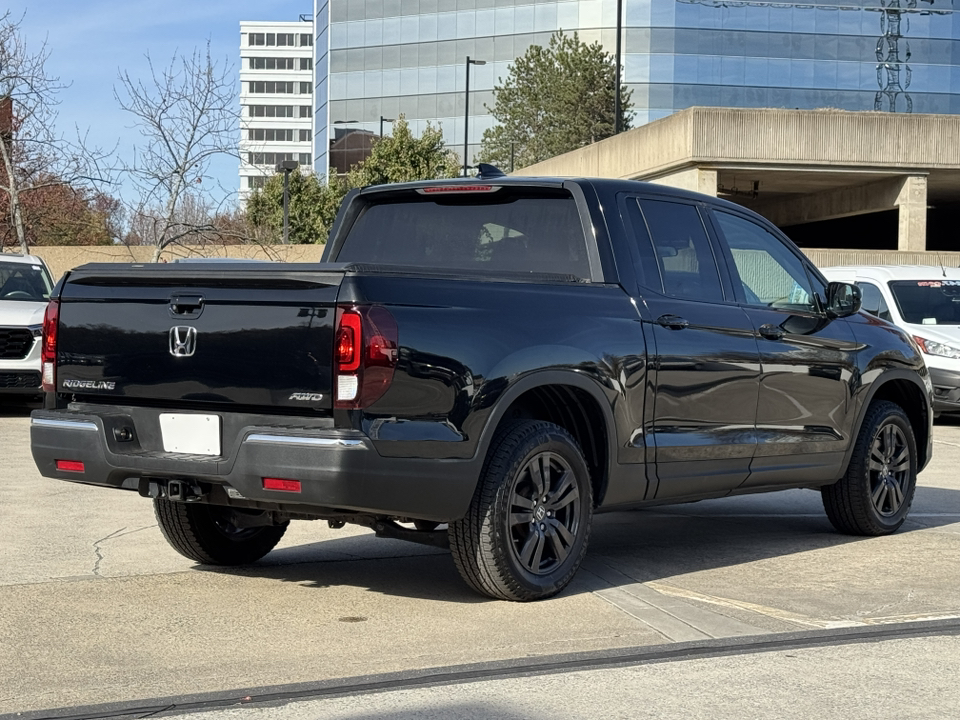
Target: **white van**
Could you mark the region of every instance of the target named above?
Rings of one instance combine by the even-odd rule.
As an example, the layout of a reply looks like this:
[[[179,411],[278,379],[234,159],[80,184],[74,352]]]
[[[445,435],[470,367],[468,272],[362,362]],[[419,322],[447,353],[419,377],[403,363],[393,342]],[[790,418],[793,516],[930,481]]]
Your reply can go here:
[[[960,268],[946,268],[938,266],[845,266],[820,269],[830,281],[839,281],[858,284],[862,292],[862,309],[877,317],[889,321],[907,331],[916,341],[923,353],[934,388],[934,413],[960,413]]]

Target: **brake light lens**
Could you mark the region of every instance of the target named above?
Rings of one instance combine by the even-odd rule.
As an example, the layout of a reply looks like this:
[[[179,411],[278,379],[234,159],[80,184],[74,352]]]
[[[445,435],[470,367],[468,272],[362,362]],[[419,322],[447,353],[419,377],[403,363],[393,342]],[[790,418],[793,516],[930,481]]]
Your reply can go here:
[[[416,191],[420,194],[429,195],[435,194],[474,193],[486,193],[495,192],[501,188],[491,185],[469,184],[464,184],[460,185],[452,184],[451,185],[433,186],[420,188]]]
[[[335,407],[353,409],[367,407],[380,399],[391,385],[398,358],[398,331],[396,321],[387,309],[381,306],[352,306],[338,310],[338,317],[335,350]]]
[[[56,363],[59,310],[59,300],[53,299],[48,303],[44,317],[41,343],[42,389],[46,392],[54,392],[56,388]]]
[[[342,313],[337,333],[336,358],[340,372],[354,372],[359,368],[361,359],[360,348],[359,344],[362,336],[362,322],[360,314],[356,311],[349,310]]]

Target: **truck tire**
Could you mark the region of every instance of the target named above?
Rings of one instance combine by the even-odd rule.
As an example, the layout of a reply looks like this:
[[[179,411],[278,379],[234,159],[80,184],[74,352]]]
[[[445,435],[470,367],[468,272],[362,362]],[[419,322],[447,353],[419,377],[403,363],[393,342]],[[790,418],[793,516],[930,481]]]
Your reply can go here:
[[[283,536],[288,524],[243,528],[238,528],[226,519],[226,509],[215,505],[175,502],[158,497],[154,502],[155,514],[160,528],[167,542],[180,554],[201,564],[231,566],[249,564],[261,558],[271,551]]]
[[[917,476],[917,454],[915,437],[907,416],[899,406],[889,401],[875,401],[868,409],[858,435],[846,473],[838,482],[821,488],[822,500],[829,520],[839,532],[852,535],[879,536],[893,533],[903,524],[913,500]]]
[[[494,598],[515,601],[530,601],[549,597],[558,593],[571,581],[585,554],[592,520],[592,491],[589,472],[578,444],[566,430],[547,421],[511,421],[499,429],[490,447],[473,499],[465,517],[450,524],[448,532],[453,558],[462,577],[476,591]]]

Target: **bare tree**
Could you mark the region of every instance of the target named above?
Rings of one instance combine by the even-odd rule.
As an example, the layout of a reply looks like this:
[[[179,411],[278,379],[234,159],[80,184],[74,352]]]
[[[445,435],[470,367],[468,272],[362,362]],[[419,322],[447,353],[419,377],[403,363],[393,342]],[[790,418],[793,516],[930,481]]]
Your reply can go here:
[[[133,79],[126,71],[119,74],[120,87],[114,91],[121,108],[132,114],[143,140],[133,163],[126,169],[138,191],[138,205],[130,214],[137,224],[137,234],[143,244],[157,244],[153,260],[158,260],[164,249],[174,244],[186,246],[200,242],[216,231],[213,221],[223,197],[230,193],[208,174],[211,160],[220,155],[238,156],[237,129],[239,116],[233,68],[225,61],[221,63],[212,61],[208,42],[205,53],[197,49],[190,55],[175,55],[168,66],[158,70],[148,53],[150,76],[146,81]]]
[[[0,191],[5,216],[4,224],[12,225],[16,241],[24,253],[30,252],[23,200],[28,193],[57,186],[85,189],[109,179],[110,170],[107,166],[111,153],[87,148],[86,137],[78,133],[74,142],[56,134],[57,107],[59,103],[59,93],[67,87],[59,78],[48,73],[45,66],[50,54],[45,41],[34,52],[29,49],[21,28],[22,15],[18,20],[8,10],[0,16],[0,166]]]

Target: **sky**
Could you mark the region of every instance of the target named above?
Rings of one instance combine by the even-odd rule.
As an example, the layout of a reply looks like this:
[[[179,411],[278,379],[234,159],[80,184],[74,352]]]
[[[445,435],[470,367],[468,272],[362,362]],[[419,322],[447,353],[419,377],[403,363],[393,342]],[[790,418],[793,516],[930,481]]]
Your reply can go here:
[[[90,144],[106,148],[117,146],[118,155],[129,161],[140,138],[138,131],[132,127],[132,116],[121,110],[114,96],[114,87],[119,86],[118,73],[124,69],[134,79],[150,77],[145,53],[150,54],[156,64],[165,65],[177,54],[190,54],[210,41],[213,60],[230,63],[237,78],[237,91],[239,96],[239,24],[240,20],[295,21],[302,14],[312,14],[313,0],[150,0],[7,0],[6,4],[15,18],[23,15],[22,30],[30,51],[38,50],[46,40],[50,53],[46,70],[71,86],[60,94],[58,132],[75,138],[74,126],[87,133]],[[238,161],[234,158],[225,158],[216,162],[210,171],[225,188],[234,189],[238,186]],[[130,199],[131,189],[126,183],[120,191],[110,193]]]

